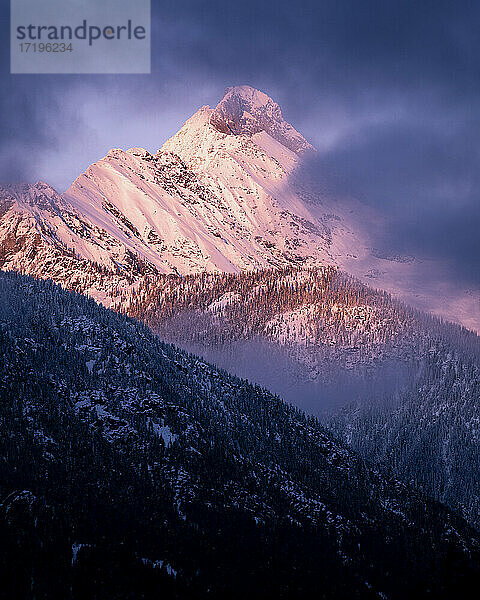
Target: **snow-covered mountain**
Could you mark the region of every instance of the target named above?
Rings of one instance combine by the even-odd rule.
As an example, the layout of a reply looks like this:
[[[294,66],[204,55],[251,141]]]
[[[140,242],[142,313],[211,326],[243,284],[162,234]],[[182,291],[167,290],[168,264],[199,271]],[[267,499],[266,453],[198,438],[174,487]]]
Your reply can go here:
[[[207,271],[235,272],[273,266],[332,260],[330,217],[318,219],[308,208],[298,193],[289,186],[288,178],[300,164],[300,154],[313,149],[305,139],[282,119],[279,107],[265,95],[250,88],[242,87],[229,90],[216,109],[203,107],[188,120],[178,133],[153,155],[144,149],[114,150],[79,177],[64,195],[69,206],[111,233],[161,272],[186,274]],[[108,264],[108,257],[102,257],[103,264]]]
[[[108,305],[118,285],[130,285],[147,273],[235,272],[293,265],[336,265],[366,282],[394,293],[413,304],[461,322],[469,327],[480,329],[480,310],[477,293],[468,294],[445,284],[427,284],[430,265],[409,257],[386,256],[372,247],[365,225],[382,227],[381,219],[363,205],[330,200],[305,177],[303,169],[315,151],[312,145],[284,119],[279,106],[265,94],[245,85],[228,89],[215,109],[205,106],[198,110],[160,150],[153,154],[142,148],[114,149],[79,176],[62,196],[45,184],[0,188],[0,267],[52,278],[68,287],[87,292]]]

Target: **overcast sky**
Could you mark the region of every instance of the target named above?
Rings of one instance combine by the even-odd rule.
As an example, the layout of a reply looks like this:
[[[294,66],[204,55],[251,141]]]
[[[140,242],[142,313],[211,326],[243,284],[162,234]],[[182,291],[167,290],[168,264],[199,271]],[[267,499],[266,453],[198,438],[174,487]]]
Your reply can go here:
[[[390,229],[380,235],[401,252],[441,257],[451,266],[452,278],[480,284],[480,148],[480,3],[476,1],[374,0],[250,1],[153,0],[152,5],[152,75],[84,76],[9,75],[9,2],[2,0],[1,36],[0,141],[0,182],[45,180],[61,191],[83,170],[113,147],[143,146],[154,152],[201,104],[215,105],[228,85],[249,84],[266,92],[281,104],[285,117],[319,148],[319,166],[335,193],[353,196],[378,208],[390,217]]]

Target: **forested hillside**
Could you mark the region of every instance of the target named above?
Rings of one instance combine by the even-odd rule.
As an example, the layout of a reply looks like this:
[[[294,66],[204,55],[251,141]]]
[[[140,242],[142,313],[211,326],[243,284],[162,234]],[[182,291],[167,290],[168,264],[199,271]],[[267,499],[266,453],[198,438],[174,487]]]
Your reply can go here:
[[[333,268],[320,269],[290,269],[231,275],[202,275],[182,278],[170,277],[146,280],[133,297],[125,297],[118,307],[145,321],[162,337],[204,355],[223,367],[253,379],[279,392],[291,402],[321,416],[325,423],[369,460],[391,470],[405,482],[420,486],[428,493],[457,510],[476,525],[480,526],[480,436],[479,427],[480,373],[480,338],[470,331],[408,307],[384,292],[372,289]]]
[[[478,533],[442,506],[367,466],[355,453],[334,439],[319,423],[264,390],[214,368],[199,359],[161,342],[144,326],[51,284],[11,274],[0,274],[0,428],[0,565],[3,580],[0,593],[5,598],[180,598],[243,598],[261,591],[263,598],[360,598],[451,597],[480,582]]]

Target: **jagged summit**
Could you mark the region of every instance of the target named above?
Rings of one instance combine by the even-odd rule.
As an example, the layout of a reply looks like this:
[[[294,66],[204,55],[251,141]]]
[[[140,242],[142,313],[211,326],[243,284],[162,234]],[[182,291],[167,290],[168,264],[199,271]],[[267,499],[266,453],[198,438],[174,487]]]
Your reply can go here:
[[[281,110],[278,104],[263,92],[247,85],[228,87],[222,99],[212,113],[211,121],[217,129],[227,134],[239,135],[243,134],[252,135],[264,131],[289,149],[298,154],[308,151],[313,151],[314,147],[283,118]]]
[[[27,182],[11,183],[0,183],[0,190],[4,193],[10,193],[13,197],[22,196],[26,193],[31,193],[36,192],[40,193],[44,192],[49,194],[56,193],[54,189],[47,183],[43,181],[39,180],[35,184],[31,184]]]
[[[0,184],[0,203],[5,207],[9,208],[14,204],[26,207],[35,207],[44,208],[48,207],[55,208],[60,200],[59,194],[48,184],[42,181],[38,181],[34,184],[24,182],[12,184]]]
[[[229,136],[248,136],[261,146],[266,142],[268,147],[272,147],[270,137],[285,151],[293,152],[293,156],[315,151],[315,149],[294,127],[284,120],[281,110],[278,104],[263,92],[246,85],[227,88],[223,97],[214,109],[207,105],[203,106],[198,110],[187,120],[178,133],[163,145],[162,150],[172,151],[187,159],[194,155],[201,156],[202,150],[206,145],[211,146],[216,143],[219,133]],[[265,139],[261,139],[262,134]]]

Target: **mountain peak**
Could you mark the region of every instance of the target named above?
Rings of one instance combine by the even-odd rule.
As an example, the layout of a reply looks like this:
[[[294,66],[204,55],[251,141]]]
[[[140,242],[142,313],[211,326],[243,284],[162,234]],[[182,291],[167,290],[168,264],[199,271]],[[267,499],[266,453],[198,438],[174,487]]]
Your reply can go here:
[[[265,93],[247,85],[241,85],[227,88],[223,97],[211,115],[211,122],[220,132],[231,135],[252,135],[264,131],[288,148],[298,154],[314,150],[312,145],[284,119],[279,105]]]
[[[33,184],[24,182],[9,184],[0,184],[0,197],[9,197],[23,203],[34,205],[35,204],[46,199],[51,200],[57,200],[59,196],[55,189],[45,182],[40,180]]]
[[[257,89],[247,85],[243,85],[239,86],[233,86],[226,88],[224,95],[217,107],[230,101],[234,98],[240,98],[254,106],[259,108],[270,104],[274,106],[279,110],[280,110],[279,106],[265,93]]]

